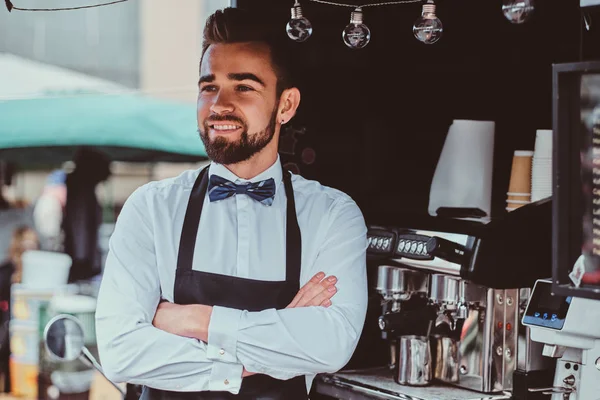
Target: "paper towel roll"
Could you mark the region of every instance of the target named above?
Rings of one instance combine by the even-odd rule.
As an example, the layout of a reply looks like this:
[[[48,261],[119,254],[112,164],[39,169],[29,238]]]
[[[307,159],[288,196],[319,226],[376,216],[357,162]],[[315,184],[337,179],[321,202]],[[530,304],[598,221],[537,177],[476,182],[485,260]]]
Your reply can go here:
[[[431,215],[436,216],[438,207],[468,207],[479,208],[491,216],[491,203],[493,160],[495,121],[454,120],[449,129],[434,175],[431,187],[428,210]]]

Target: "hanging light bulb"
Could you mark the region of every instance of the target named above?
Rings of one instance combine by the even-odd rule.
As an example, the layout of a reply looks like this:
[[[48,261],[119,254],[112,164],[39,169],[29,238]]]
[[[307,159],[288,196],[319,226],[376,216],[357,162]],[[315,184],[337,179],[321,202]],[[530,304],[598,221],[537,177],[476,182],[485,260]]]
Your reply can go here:
[[[422,15],[415,22],[413,26],[413,34],[418,40],[426,44],[432,44],[437,42],[441,38],[443,31],[443,25],[435,13],[436,7],[433,0],[429,0],[422,6]]]
[[[301,7],[299,1],[296,0],[294,5],[291,9],[291,20],[287,23],[286,30],[289,37],[293,40],[297,42],[304,42],[311,36],[312,32],[312,25],[309,20],[303,17]]]
[[[503,0],[502,10],[505,16],[511,23],[516,24],[520,24],[526,22],[530,17],[534,10],[534,0]]]
[[[361,8],[357,7],[351,14],[350,23],[345,28],[342,34],[344,42],[347,46],[353,49],[360,49],[365,47],[369,43],[371,34],[370,35],[370,30],[367,26],[363,24],[363,16]]]

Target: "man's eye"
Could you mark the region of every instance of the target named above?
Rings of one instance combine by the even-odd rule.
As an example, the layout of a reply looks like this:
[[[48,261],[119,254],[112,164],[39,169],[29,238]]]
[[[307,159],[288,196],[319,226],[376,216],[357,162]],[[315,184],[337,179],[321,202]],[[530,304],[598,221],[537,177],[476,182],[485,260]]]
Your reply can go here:
[[[254,89],[252,87],[244,85],[238,85],[236,89],[238,90],[236,91],[244,92],[253,91]]]
[[[202,92],[212,92],[216,91],[216,87],[212,85],[207,85],[200,88],[201,93]]]

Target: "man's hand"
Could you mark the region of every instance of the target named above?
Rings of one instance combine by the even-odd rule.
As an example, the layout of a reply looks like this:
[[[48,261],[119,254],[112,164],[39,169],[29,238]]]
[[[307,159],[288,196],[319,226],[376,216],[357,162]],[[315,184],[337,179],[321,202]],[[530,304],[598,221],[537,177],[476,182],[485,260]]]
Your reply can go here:
[[[319,272],[308,282],[302,287],[292,301],[286,308],[293,308],[313,306],[319,306],[328,307],[332,304],[330,299],[336,294],[337,290],[336,286],[337,278],[334,276],[330,276],[326,278],[324,272]]]
[[[180,305],[167,302],[161,302],[158,306],[156,313],[153,320],[153,325],[159,329],[176,335],[198,339],[207,342],[208,340],[208,328],[213,307],[199,304],[185,305]]]

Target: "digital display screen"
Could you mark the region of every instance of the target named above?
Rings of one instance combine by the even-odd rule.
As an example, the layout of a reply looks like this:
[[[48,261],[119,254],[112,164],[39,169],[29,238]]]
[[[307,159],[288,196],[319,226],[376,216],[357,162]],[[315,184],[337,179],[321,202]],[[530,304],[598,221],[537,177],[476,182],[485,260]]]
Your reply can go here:
[[[553,329],[562,329],[564,325],[571,301],[571,296],[565,296],[553,295],[551,291],[552,287],[550,282],[537,281],[534,290],[523,319],[523,324],[540,326]]]

